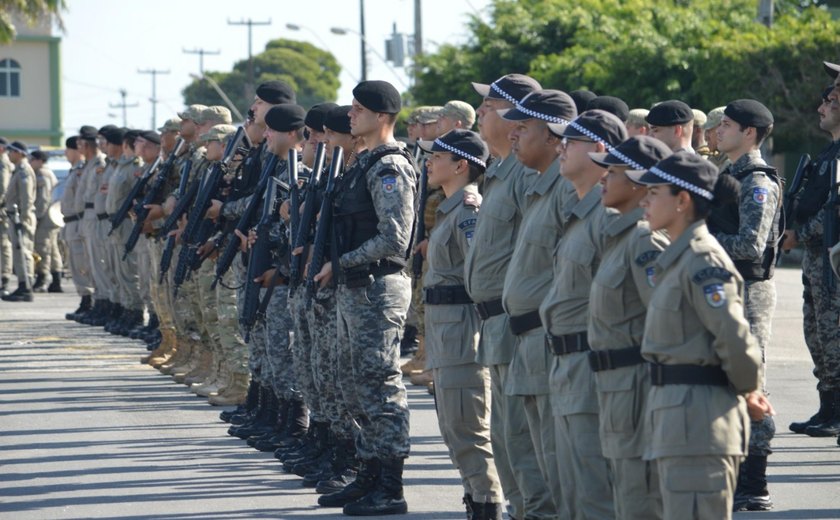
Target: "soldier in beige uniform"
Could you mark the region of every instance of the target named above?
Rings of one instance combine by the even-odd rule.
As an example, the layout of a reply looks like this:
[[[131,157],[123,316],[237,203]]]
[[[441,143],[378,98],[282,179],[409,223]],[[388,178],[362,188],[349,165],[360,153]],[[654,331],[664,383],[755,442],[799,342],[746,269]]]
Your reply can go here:
[[[31,284],[34,279],[34,263],[32,255],[34,234],[36,227],[35,202],[36,196],[36,181],[35,174],[27,160],[28,154],[27,146],[19,141],[14,141],[8,145],[9,158],[15,168],[10,179],[4,200],[4,207],[10,222],[9,229],[10,238],[13,245],[13,262],[14,272],[18,280],[18,289],[10,294],[1,297],[5,301],[33,301],[33,295],[31,289]],[[21,227],[21,234],[22,240],[20,240],[12,215],[15,205]]]
[[[56,176],[46,165],[48,158],[44,151],[36,150],[31,155],[30,164],[35,172],[37,182],[35,207],[37,224],[34,241],[35,252],[40,258],[33,288],[35,292],[47,292],[46,282],[48,273],[52,278],[49,292],[61,292],[53,290],[56,286],[60,291],[61,268],[61,258],[57,238],[60,229],[49,217],[53,191],[58,182]]]
[[[546,519],[556,515],[554,506],[544,480],[540,476],[539,465],[532,444],[521,398],[506,395],[504,389],[506,384],[515,341],[501,299],[504,281],[527,203],[526,192],[539,177],[537,172],[524,166],[512,152],[512,144],[508,136],[515,123],[501,118],[496,110],[513,108],[515,103],[541,86],[535,79],[519,74],[508,74],[489,84],[473,83],[473,87],[485,99],[477,111],[480,133],[495,158],[486,171],[483,186],[483,212],[478,216],[473,241],[474,247],[469,248],[465,261],[465,287],[476,305],[481,322],[476,362],[489,368],[491,385],[491,440],[496,467],[512,518]]]
[[[8,233],[8,220],[3,207],[0,207],[0,272],[2,275],[2,286],[0,286],[0,294],[4,295],[8,293],[7,287],[12,271],[12,255],[11,242]],[[4,200],[9,181],[14,167],[8,157],[7,151],[8,141],[4,138],[0,136],[0,203]]]
[[[122,317],[124,309],[120,302],[119,287],[116,274],[118,269],[117,261],[121,261],[121,256],[115,258],[114,251],[114,246],[108,234],[112,227],[106,205],[110,179],[119,166],[119,160],[122,155],[122,142],[124,131],[117,128],[103,127],[99,133],[102,139],[101,147],[106,155],[106,166],[103,172],[97,176],[95,190],[93,198],[96,217],[95,240],[98,249],[103,255],[101,266],[105,269],[103,275],[108,281],[108,292],[109,306],[108,319],[103,323],[106,331],[110,331],[116,322]]]
[[[590,365],[595,374],[595,381],[598,394],[601,449],[611,466],[615,517],[619,520],[662,519],[662,508],[656,464],[641,459],[647,438],[643,427],[644,405],[650,387],[648,371],[640,352],[647,303],[653,290],[653,264],[668,242],[663,233],[652,234],[643,216],[644,210],[638,206],[646,192],[627,178],[624,172],[629,168],[644,169],[673,153],[663,142],[647,136],[637,136],[604,153],[589,153],[591,160],[608,169],[602,180],[601,201],[604,206],[617,210],[621,214],[602,229],[605,244],[599,268],[593,279],[589,299],[590,317],[588,331]]]
[[[424,277],[424,293],[427,366],[432,369],[437,407],[438,422],[451,459],[460,472],[465,494],[464,499],[469,519],[502,519],[501,488],[493,459],[489,432],[490,398],[489,370],[475,361],[478,339],[479,319],[464,285],[464,258],[472,243],[478,209],[476,202],[464,203],[465,192],[477,196],[476,179],[485,171],[488,154],[487,147],[473,131],[455,129],[433,141],[421,141],[417,144],[430,155],[427,162],[429,184],[441,187],[446,197],[437,208],[435,226],[429,237],[427,255],[428,269]]]
[[[79,319],[92,308],[92,296],[94,289],[89,269],[89,262],[79,230],[80,221],[80,214],[76,207],[76,193],[79,188],[84,157],[78,148],[78,136],[72,136],[65,141],[65,156],[72,166],[68,174],[60,204],[64,220],[63,237],[68,248],[70,269],[77,294],[81,297],[81,301],[76,310],[65,315],[66,319],[73,320]]]
[[[646,422],[652,434],[644,458],[657,461],[665,519],[731,519],[733,496],[739,464],[746,453],[749,436],[749,419],[757,420],[774,410],[762,392],[758,392],[761,360],[759,349],[744,316],[742,279],[729,257],[707,229],[704,218],[708,213],[717,176],[717,167],[694,153],[677,152],[647,170],[627,172],[631,179],[649,187],[642,204],[652,230],[665,230],[672,242],[657,259],[654,277],[656,288],[651,296],[642,345],[642,355],[650,364],[652,388],[648,397]]]
[[[528,95],[512,109],[501,112],[504,119],[517,122],[510,135],[517,159],[527,167],[539,171],[539,177],[526,192],[527,204],[515,246],[504,281],[502,303],[515,339],[513,355],[510,365],[505,393],[522,400],[529,432],[542,477],[555,504],[555,517],[570,518],[569,508],[562,502],[560,481],[555,448],[554,420],[549,397],[549,368],[552,355],[545,349],[545,334],[537,309],[551,286],[553,254],[564,229],[563,210],[576,200],[573,186],[560,177],[557,147],[561,140],[549,132],[547,124],[568,122],[578,115],[573,100],[566,93],[553,90],[538,90]]]

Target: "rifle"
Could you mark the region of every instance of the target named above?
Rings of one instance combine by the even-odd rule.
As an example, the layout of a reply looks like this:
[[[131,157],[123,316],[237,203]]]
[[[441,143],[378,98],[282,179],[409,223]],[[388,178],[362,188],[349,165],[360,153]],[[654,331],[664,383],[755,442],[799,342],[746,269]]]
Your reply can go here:
[[[206,230],[208,226],[201,226],[205,219],[205,215],[212,201],[216,197],[224,175],[238,148],[239,143],[245,136],[244,127],[239,127],[233,138],[228,142],[222,159],[214,163],[200,181],[200,186],[189,214],[186,226],[181,236],[182,246],[173,279],[173,294],[177,295],[178,290],[185,280],[190,268],[194,263],[194,255],[201,244],[199,240],[209,238],[197,232],[201,230]]]
[[[19,206],[16,204],[11,205],[11,211],[7,213],[12,220],[16,241],[14,245],[15,254],[18,258],[16,259],[22,267],[24,274],[24,283],[28,292],[32,293],[32,282],[28,276],[27,259],[22,247],[24,242],[23,225],[20,218]],[[32,260],[30,255],[30,261]]]
[[[179,137],[173,150],[166,161],[161,168],[154,182],[146,192],[142,200],[136,205],[134,210],[136,217],[134,225],[125,246],[125,251],[123,257],[124,262],[130,253],[135,247],[144,226],[145,221],[149,213],[149,209],[145,206],[153,204],[160,197],[171,172],[174,168],[174,163],[177,158],[184,143],[183,139]],[[156,164],[160,159],[159,157]]]
[[[170,266],[176,244],[176,236],[168,236],[195,196],[199,183],[196,179],[188,189],[187,184],[189,180],[189,176],[192,166],[192,160],[188,158],[182,166],[178,192],[180,197],[171,215],[167,218],[159,232],[159,237],[166,237],[167,241],[162,253],[160,264],[159,283],[162,283]]]
[[[314,278],[321,270],[323,266],[326,245],[329,231],[332,224],[334,204],[336,180],[343,167],[343,149],[337,145],[334,149],[324,194],[322,201],[313,244],[313,255],[307,272],[306,285],[307,306],[311,308],[312,300],[316,291],[316,283]]]
[[[417,214],[416,235],[416,243],[422,242],[425,238],[426,233],[425,216],[425,212],[428,195],[428,176],[426,163],[424,162],[421,168],[421,172],[419,182],[419,205]],[[419,251],[413,254],[412,263],[413,286],[416,288],[422,277],[422,268],[424,260],[422,253]],[[418,145],[415,149],[415,157],[420,155],[417,151],[421,149]]]
[[[838,202],[840,202],[840,194],[838,194],[838,163],[840,160],[836,159],[832,161],[830,168],[830,188],[828,200],[824,208],[823,221],[824,230],[823,237],[823,277],[824,285],[828,288],[829,294],[833,294],[836,288],[836,280],[831,266],[829,250],[834,246],[838,239],[838,230],[840,230],[838,223]]]
[[[241,233],[246,234],[255,216],[269,177],[272,176],[276,166],[277,156],[272,153],[269,158],[263,166],[259,181],[255,190],[251,196],[250,200],[238,222],[235,229]],[[216,264],[215,278],[211,284],[211,290],[215,288],[218,283],[229,269],[233,262],[239,249],[239,241],[234,232],[231,238],[227,243],[223,252],[219,257]]]
[[[287,169],[289,176],[289,225],[290,237],[296,237],[299,229],[300,215],[300,190],[298,182],[298,157],[297,150],[293,148],[288,151]]]
[[[811,158],[809,154],[802,154],[800,158],[791,183],[788,187],[784,194],[782,207],[785,229],[790,229],[794,227],[794,209],[796,195],[800,190],[805,179],[811,167]],[[780,247],[785,237],[780,235]]]
[[[309,235],[317,209],[317,191],[326,156],[326,144],[321,142],[317,147],[312,171],[306,190],[304,207],[298,225],[298,232],[291,237],[291,245],[292,251],[298,248],[305,248],[300,255],[292,255],[290,261],[290,290],[294,290],[301,282],[302,265],[307,257],[306,247],[309,240]]]
[[[157,158],[134,184],[131,191],[116,213],[110,217],[111,227],[108,234],[109,237],[123,222],[127,218],[129,211],[133,208],[134,202],[140,195],[151,178],[152,174],[160,164],[161,158]]]
[[[245,340],[248,341],[251,329],[255,323],[257,312],[260,302],[260,291],[263,283],[253,281],[271,268],[271,257],[270,228],[274,220],[277,209],[277,192],[282,182],[272,177],[266,185],[261,216],[256,228],[257,238],[250,251],[241,308],[240,321],[245,334]]]

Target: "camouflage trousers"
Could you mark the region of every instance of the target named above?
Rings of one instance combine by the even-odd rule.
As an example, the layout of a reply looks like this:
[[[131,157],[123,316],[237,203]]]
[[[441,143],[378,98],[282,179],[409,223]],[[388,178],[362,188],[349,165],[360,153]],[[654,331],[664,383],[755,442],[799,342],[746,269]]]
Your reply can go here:
[[[293,384],[300,394],[310,411],[311,420],[321,422],[325,420],[318,393],[315,387],[312,366],[313,351],[315,347],[310,332],[310,325],[307,310],[307,299],[304,287],[297,287],[293,295],[289,299],[289,311],[293,325],[295,340],[292,350]]]
[[[205,346],[212,352],[214,359],[223,361],[234,373],[247,373],[247,349],[239,332],[236,291],[219,285],[214,288],[210,288],[215,276],[215,262],[206,260],[198,272],[192,273],[196,280],[202,319],[202,325],[207,336]]]
[[[330,429],[337,440],[351,440],[355,437],[358,427],[350,414],[342,389],[351,386],[351,381],[342,381],[342,377],[346,378],[351,372],[343,368],[350,366],[351,359],[345,356],[350,352],[346,349],[342,350],[344,358],[340,360],[337,344],[337,316],[335,294],[335,289],[331,287],[318,288],[318,290],[307,313],[310,337],[312,345],[311,368],[314,385],[324,418],[330,423]]]
[[[360,427],[356,437],[356,449],[360,458],[406,458],[410,450],[409,425],[409,411],[399,363],[399,343],[411,295],[409,277],[403,272],[376,278],[368,287],[351,288],[340,283],[336,292],[337,314],[337,342],[339,359],[350,359],[350,365],[342,369],[351,371],[347,378],[350,388],[342,388],[354,419]]]
[[[805,247],[803,260],[802,277],[804,289],[803,300],[803,324],[805,340],[814,364],[814,374],[818,381],[818,391],[840,391],[840,320],[840,288],[835,289],[833,294],[829,293],[823,281],[823,256],[820,248]]]
[[[174,312],[172,304],[172,293],[168,275],[160,281],[160,262],[163,249],[165,245],[165,241],[150,240],[149,247],[151,261],[150,270],[156,282],[155,289],[153,296],[154,306],[154,311],[158,316],[161,330],[175,330]],[[139,303],[139,282],[138,285],[138,296],[137,298]]]
[[[173,256],[172,263],[168,273],[171,290],[171,300],[176,336],[180,339],[188,338],[195,340],[201,340],[200,323],[200,313],[196,315],[193,301],[199,303],[197,288],[192,278],[186,279],[178,289],[177,295],[173,293],[175,288],[174,275],[182,246],[176,246]],[[142,285],[142,274],[141,276],[141,287]]]
[[[298,342],[298,338],[293,329],[292,317],[290,313],[289,295],[288,286],[283,285],[274,287],[273,294],[266,310],[265,322],[263,326],[265,341],[265,361],[262,369],[268,371],[268,384],[273,388],[276,395],[284,399],[299,399],[300,395],[295,388],[293,372],[293,354]]]
[[[776,296],[775,283],[772,279],[763,281],[748,281],[745,285],[745,299],[744,304],[745,316],[750,325],[751,332],[755,337],[760,347],[762,359],[760,374],[761,390],[767,394],[766,360],[767,352],[770,343],[772,318],[776,304]],[[751,421],[751,429],[749,443],[749,451],[750,455],[766,456],[772,453],[770,445],[775,433],[775,424],[772,417],[766,417],[760,421]]]

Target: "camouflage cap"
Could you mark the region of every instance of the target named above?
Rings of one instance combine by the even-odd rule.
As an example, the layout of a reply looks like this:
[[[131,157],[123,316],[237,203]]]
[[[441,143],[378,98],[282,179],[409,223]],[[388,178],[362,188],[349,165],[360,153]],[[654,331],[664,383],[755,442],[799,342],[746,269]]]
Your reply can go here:
[[[157,130],[162,133],[168,132],[179,131],[180,129],[181,118],[176,116],[167,120],[162,127],[158,128]]]
[[[694,127],[702,127],[707,121],[707,115],[703,111],[696,109],[692,109],[694,116]]]
[[[713,129],[720,125],[726,106],[722,106],[713,109],[708,113],[706,121],[702,126],[702,130],[708,130]]]
[[[469,104],[463,101],[457,100],[453,100],[446,103],[439,113],[437,117],[448,117],[456,121],[461,121],[465,129],[469,129],[475,122],[476,116],[474,108]]]
[[[223,141],[228,137],[236,132],[238,130],[235,126],[228,124],[218,124],[210,128],[210,130],[199,137],[200,141],[204,142],[217,141]]]
[[[190,120],[197,123],[200,119],[201,112],[207,108],[209,108],[205,105],[196,104],[192,105],[189,105],[185,111],[177,113],[177,116],[183,120]]]
[[[421,106],[414,110],[409,117],[414,118],[414,122],[418,124],[429,124],[437,122],[439,111],[444,107],[438,106]]]
[[[224,124],[228,125],[232,123],[231,111],[227,107],[217,105],[204,108],[199,116],[195,121],[198,124],[205,124],[209,123],[220,124]]]

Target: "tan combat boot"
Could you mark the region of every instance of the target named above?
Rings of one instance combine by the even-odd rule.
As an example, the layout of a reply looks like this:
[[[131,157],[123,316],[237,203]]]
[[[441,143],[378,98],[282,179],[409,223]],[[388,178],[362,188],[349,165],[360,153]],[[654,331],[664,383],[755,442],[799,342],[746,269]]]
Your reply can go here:
[[[227,386],[233,382],[232,376],[227,369],[224,359],[220,359],[215,364],[211,377],[205,381],[192,384],[189,390],[199,396],[206,397],[217,394]]]
[[[198,364],[187,376],[184,380],[184,384],[190,386],[194,384],[208,383],[216,379],[218,365],[217,354],[213,349],[209,349],[206,354],[201,357]]]
[[[159,371],[164,374],[172,374],[175,368],[186,362],[191,358],[194,347],[194,341],[190,338],[186,337],[179,341],[179,346],[174,355],[169,358],[167,362],[158,367]]]
[[[249,382],[249,373],[238,372],[233,374],[233,383],[225,388],[219,394],[210,396],[207,401],[214,406],[227,406],[238,405],[244,403],[247,393]]]
[[[181,366],[176,368],[172,375],[175,382],[186,384],[188,387],[193,381],[198,382],[203,380],[209,375],[213,360],[214,359],[212,346],[201,344],[200,348],[194,352],[189,361]],[[192,377],[192,381],[187,381]]]
[[[162,340],[160,346],[152,352],[150,357],[147,363],[155,368],[157,368],[168,361],[174,355],[178,348],[178,342],[174,329],[161,329]]]
[[[418,336],[419,343],[417,352],[415,353],[413,358],[408,361],[401,366],[401,370],[404,375],[410,376],[415,373],[423,372],[425,369],[426,360],[425,343],[423,336]]]

